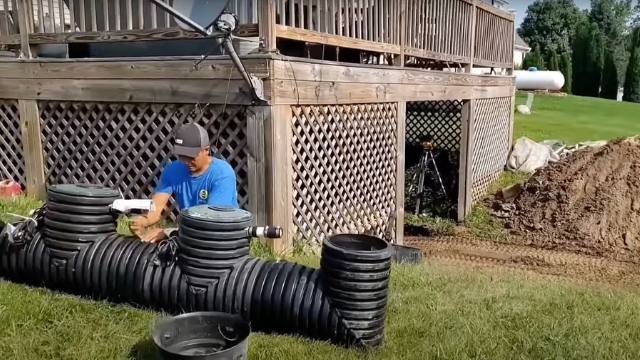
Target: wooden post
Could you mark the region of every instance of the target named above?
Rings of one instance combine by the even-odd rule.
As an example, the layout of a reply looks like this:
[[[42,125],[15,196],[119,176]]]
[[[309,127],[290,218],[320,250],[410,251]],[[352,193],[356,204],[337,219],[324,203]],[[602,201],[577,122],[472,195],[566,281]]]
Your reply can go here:
[[[515,99],[516,93],[515,95],[516,90],[514,85],[514,87],[512,87],[511,102],[510,125],[509,132],[509,139],[508,137],[509,142],[508,147],[509,145],[509,152],[511,149],[511,147],[513,143],[514,125],[515,107]]]
[[[258,0],[259,28],[259,36],[264,42],[264,52],[275,52],[277,48],[276,45],[276,0]]]
[[[20,34],[21,46],[20,53],[19,57],[28,59],[32,58],[32,55],[29,44],[29,35],[33,30],[33,23],[32,19],[33,15],[30,11],[30,6],[29,1],[25,0],[19,0],[18,7],[18,23]]]
[[[461,118],[461,131],[459,161],[458,201],[457,220],[460,223],[464,222],[466,215],[466,209],[467,189],[466,184],[468,155],[467,151],[469,147],[469,122],[470,108],[469,101],[467,101],[463,104]]]
[[[469,63],[465,67],[465,73],[472,73],[473,65],[475,54],[476,27],[477,6],[474,1],[472,5],[471,18],[469,22],[470,43],[468,44],[469,48]]]
[[[458,221],[464,221],[470,213],[472,208],[472,190],[471,190],[473,175],[472,169],[473,159],[474,137],[475,109],[476,99],[470,99],[463,105],[462,112],[462,123],[463,127],[462,131],[463,135],[460,156],[461,159],[460,164],[458,215]]]
[[[272,226],[281,226],[283,231],[283,237],[279,239],[270,239],[267,243],[274,252],[282,254],[292,253],[294,244],[293,203],[293,185],[292,142],[293,138],[292,121],[292,111],[290,105],[278,105],[270,107],[270,111],[265,112],[265,144],[266,176],[266,204],[268,224]]]
[[[398,102],[397,111],[397,155],[396,186],[395,222],[395,244],[403,245],[404,227],[404,205],[405,199],[404,195],[405,187],[405,144],[406,122],[406,102]]]
[[[258,106],[249,108],[247,117],[248,149],[249,205],[254,218],[254,225],[261,226],[267,225],[265,183],[265,139],[264,124],[267,113],[271,111],[269,106]]]
[[[511,32],[511,39],[514,39],[511,43],[510,49],[511,67],[510,69],[507,69],[507,75],[512,76],[514,75],[515,64],[514,60],[515,52],[515,21],[512,21]]]
[[[21,126],[22,145],[26,170],[26,184],[27,194],[34,196],[41,200],[46,200],[46,195],[45,173],[44,162],[44,156],[41,139],[40,115],[36,100],[25,100],[19,99],[18,104]],[[32,58],[32,52],[29,43],[29,35],[33,30],[33,16],[30,5],[28,0],[20,0],[18,7],[18,18],[21,42],[20,58],[28,59]]]
[[[405,51],[406,45],[407,25],[405,18],[407,11],[407,0],[400,0],[400,9],[401,13],[399,21],[400,33],[400,51],[401,51],[400,55],[396,55],[394,58],[394,65],[397,66],[404,67],[405,63]]]

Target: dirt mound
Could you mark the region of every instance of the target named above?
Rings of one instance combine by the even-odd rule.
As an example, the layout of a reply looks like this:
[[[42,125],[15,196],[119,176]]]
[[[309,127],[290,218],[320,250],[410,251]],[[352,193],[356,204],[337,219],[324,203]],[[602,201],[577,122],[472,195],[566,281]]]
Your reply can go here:
[[[621,260],[631,260],[638,261],[640,257],[640,144],[636,140],[629,139],[615,141],[599,148],[590,148],[579,151],[548,167],[535,174],[523,187],[522,191],[511,204],[498,203],[493,205],[503,209],[511,207],[512,211],[505,221],[505,226],[521,237],[526,243],[548,249],[572,251],[595,256],[613,256]]]

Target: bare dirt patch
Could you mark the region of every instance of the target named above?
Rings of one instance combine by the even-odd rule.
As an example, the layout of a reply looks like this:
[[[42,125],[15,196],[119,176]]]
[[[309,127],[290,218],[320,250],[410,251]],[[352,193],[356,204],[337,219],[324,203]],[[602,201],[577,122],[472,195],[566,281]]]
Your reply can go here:
[[[602,147],[583,149],[536,173],[522,188],[522,192],[508,204],[500,200],[494,200],[488,205],[494,208],[508,209],[509,214],[504,221],[507,228],[511,230],[515,241],[543,249],[565,251],[591,256],[606,257],[616,260],[640,263],[640,144],[634,139],[614,141]]]
[[[548,250],[521,245],[496,243],[491,241],[456,237],[424,238],[418,237],[407,237],[404,244],[421,249],[426,261],[434,261],[447,265],[478,267],[501,272],[516,273],[525,273],[533,276],[568,280],[572,282],[581,282],[638,288],[640,284],[640,267],[634,264],[618,261],[611,259],[580,254],[568,251]]]

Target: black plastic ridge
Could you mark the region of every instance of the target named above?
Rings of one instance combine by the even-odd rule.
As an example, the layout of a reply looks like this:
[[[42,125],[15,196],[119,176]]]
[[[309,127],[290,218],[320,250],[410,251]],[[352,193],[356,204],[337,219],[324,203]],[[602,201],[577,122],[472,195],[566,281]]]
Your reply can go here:
[[[324,241],[320,270],[288,262],[272,262],[251,258],[249,254],[250,239],[237,236],[241,229],[231,229],[228,224],[205,229],[201,221],[193,222],[181,215],[175,261],[159,261],[160,253],[169,248],[120,236],[114,233],[116,218],[109,218],[105,197],[76,196],[55,193],[55,188],[49,190],[50,196],[45,212],[43,229],[23,245],[18,246],[0,238],[0,276],[9,280],[86,296],[161,310],[174,314],[198,311],[215,311],[241,315],[258,332],[299,335],[348,347],[378,348],[383,344],[392,252],[390,244],[374,237],[363,235],[336,235]]]

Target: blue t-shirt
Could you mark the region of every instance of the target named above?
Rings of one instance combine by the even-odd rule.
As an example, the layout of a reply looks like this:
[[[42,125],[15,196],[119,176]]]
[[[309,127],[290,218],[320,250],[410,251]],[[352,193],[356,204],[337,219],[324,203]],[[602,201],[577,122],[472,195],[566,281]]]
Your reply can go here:
[[[214,159],[205,173],[198,176],[193,176],[186,165],[181,162],[174,162],[169,164],[163,172],[159,183],[154,192],[173,195],[178,204],[180,211],[193,206],[200,205],[230,206],[235,208],[239,208],[237,199],[236,180],[236,176],[231,165],[220,159],[214,158]]]

